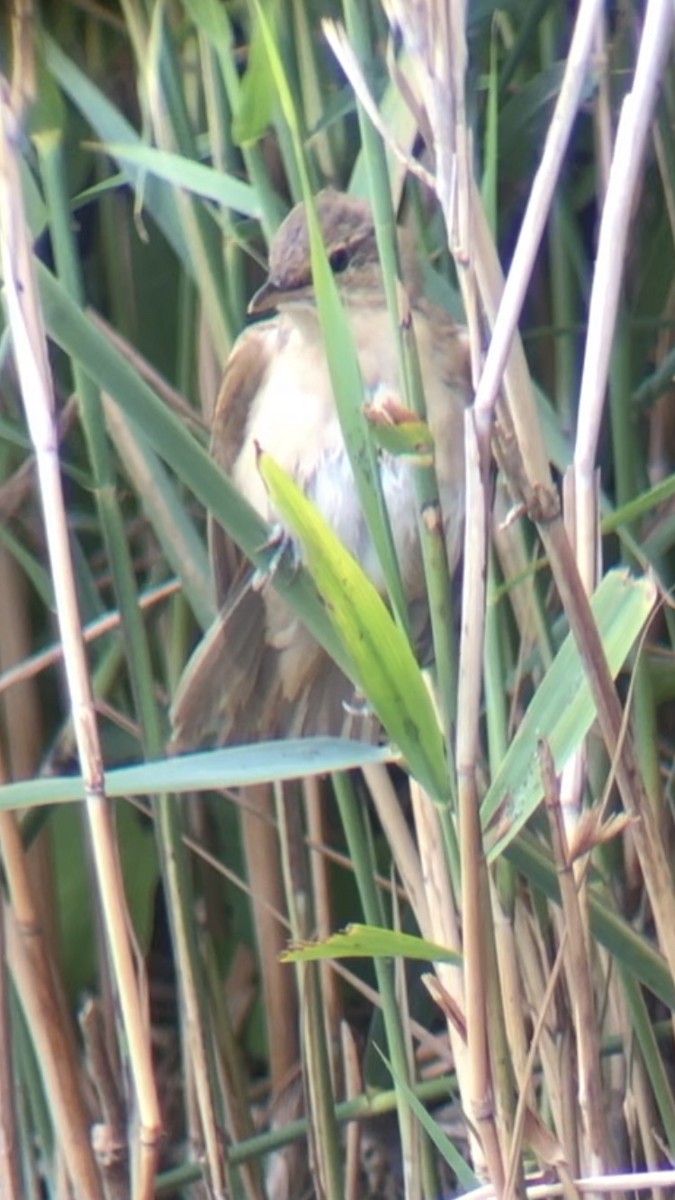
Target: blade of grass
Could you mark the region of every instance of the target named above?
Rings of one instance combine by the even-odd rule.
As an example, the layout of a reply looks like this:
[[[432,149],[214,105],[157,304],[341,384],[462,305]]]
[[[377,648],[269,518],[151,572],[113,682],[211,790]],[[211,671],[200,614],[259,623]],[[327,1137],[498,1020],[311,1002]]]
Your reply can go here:
[[[525,717],[484,798],[481,815],[486,834],[488,860],[493,861],[509,843],[532,814],[541,800],[543,793],[536,755],[536,743],[542,729],[546,729],[558,771],[567,762],[590,728],[595,716],[594,701],[583,663],[573,638],[569,635],[542,682]],[[592,609],[609,663],[614,674],[618,672],[651,612],[656,598],[655,586],[648,580],[634,580],[624,572],[614,571],[604,577],[592,601]],[[499,826],[490,830],[490,823],[496,819]],[[503,806],[504,818],[497,818]]]
[[[247,786],[278,779],[295,779],[342,770],[348,771],[364,764],[392,761],[391,749],[340,738],[307,738],[240,746],[163,759],[106,771],[106,791],[111,798],[170,791],[181,792],[208,791]],[[75,774],[13,783],[0,787],[0,810],[23,809],[31,806],[82,800],[85,794],[84,780]]]
[[[449,795],[447,770],[440,731],[431,700],[411,647],[404,632],[396,625],[379,593],[315,507],[293,480],[282,471],[267,454],[260,453],[258,464],[273,501],[285,524],[300,541],[309,569],[353,665],[352,673],[390,736],[400,749],[413,771],[438,802],[447,801]]]
[[[292,942],[282,957],[287,962],[310,961],[347,957],[399,957],[430,962],[443,961],[459,965],[462,957],[445,947],[416,936],[385,928],[350,923],[343,932],[334,934],[321,942]]]

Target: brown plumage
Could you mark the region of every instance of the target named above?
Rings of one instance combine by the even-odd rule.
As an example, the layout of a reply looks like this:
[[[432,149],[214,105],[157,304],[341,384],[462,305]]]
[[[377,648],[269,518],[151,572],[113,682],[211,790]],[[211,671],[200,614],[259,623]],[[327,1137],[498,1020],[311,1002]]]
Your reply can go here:
[[[278,315],[243,332],[227,363],[214,414],[211,453],[252,505],[271,524],[277,519],[256,466],[256,444],[267,450],[304,489],[378,586],[384,583],[361,510],[335,407],[311,280],[311,258],[304,206],[298,205],[281,226],[271,247],[269,278],[251,302],[252,313],[278,309]],[[177,746],[184,747],[276,736],[340,732],[346,723],[345,706],[355,691],[272,586],[233,598],[240,576],[241,556],[224,532],[214,525],[211,546],[217,600],[226,616],[213,627],[189,664],[172,712]],[[449,565],[454,570],[459,554],[463,516],[463,412],[469,391],[466,337],[445,312],[425,301],[421,294],[417,254],[403,237],[400,245],[404,278],[421,364],[438,481]],[[401,394],[396,350],[384,297],[371,211],[365,201],[327,190],[317,197],[317,209],[327,251],[352,328],[366,395]],[[412,604],[425,596],[411,464],[382,454],[380,470],[406,594]]]

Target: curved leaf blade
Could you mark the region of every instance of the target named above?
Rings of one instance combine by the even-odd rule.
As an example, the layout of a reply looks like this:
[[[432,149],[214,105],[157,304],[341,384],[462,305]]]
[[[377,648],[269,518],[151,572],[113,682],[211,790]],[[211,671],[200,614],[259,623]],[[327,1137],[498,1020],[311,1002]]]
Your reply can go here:
[[[442,802],[449,800],[448,774],[442,737],[432,702],[408,639],[392,617],[380,594],[316,508],[295,483],[268,454],[260,452],[258,464],[275,506],[285,525],[301,543],[307,567],[324,602],[332,622],[353,665],[353,676],[413,773],[434,798]]]
[[[416,936],[389,929],[362,924],[350,923],[344,930],[317,942],[292,942],[280,956],[281,962],[301,962],[347,958],[397,957],[428,962],[441,961],[461,965],[462,956],[441,945]]]
[[[384,763],[393,760],[391,749],[342,738],[295,739],[250,744],[150,761],[105,772],[105,793],[108,798],[122,798],[135,795],[219,790],[278,780],[289,780],[350,770],[366,764]],[[0,811],[79,801],[86,798],[82,776],[71,775],[21,781],[0,787]]]
[[[539,687],[483,801],[481,816],[486,835],[486,851],[490,862],[503,852],[536,809],[543,796],[537,743],[544,736],[549,743],[557,772],[561,771],[587,735],[596,716],[591,690],[579,652],[570,633],[565,640]],[[656,598],[655,584],[647,578],[636,580],[626,570],[613,570],[604,577],[591,600],[591,607],[598,627],[612,675],[616,677],[653,608]],[[499,813],[498,826],[488,829]]]

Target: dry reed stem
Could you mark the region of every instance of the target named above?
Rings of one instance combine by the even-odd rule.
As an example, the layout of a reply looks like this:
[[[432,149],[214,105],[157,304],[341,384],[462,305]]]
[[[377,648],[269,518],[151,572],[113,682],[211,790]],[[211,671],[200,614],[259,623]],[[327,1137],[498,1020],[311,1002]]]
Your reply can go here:
[[[211,1038],[200,1000],[200,981],[197,977],[196,946],[191,927],[193,915],[184,901],[181,865],[173,854],[166,854],[164,868],[164,884],[167,907],[171,914],[172,944],[181,1005],[182,1046],[187,1076],[192,1077],[201,1138],[204,1145],[209,1184],[216,1196],[224,1194],[228,1183],[227,1166],[220,1132],[214,1085]],[[168,798],[161,798],[160,804],[172,803]]]
[[[0,848],[10,903],[4,906],[4,935],[8,961],[34,1047],[59,1144],[75,1194],[81,1200],[102,1200],[101,1184],[90,1141],[90,1115],[86,1108],[75,1051],[75,1042],[64,1005],[55,985],[55,977],[45,942],[15,815],[4,811],[0,816]]]
[[[651,0],[647,7],[632,86],[623,103],[606,184],[589,310],[588,329],[581,384],[573,472],[574,487],[573,544],[582,582],[589,594],[596,587],[598,572],[598,484],[596,470],[597,448],[626,256],[625,252],[632,208],[652,116],[675,25],[675,15],[671,0]],[[571,829],[571,819],[581,804],[583,759],[579,757],[569,765],[564,791],[567,826]],[[660,845],[648,838],[644,849],[651,859],[649,867],[643,862],[651,897],[665,882],[665,864],[653,861],[653,852],[661,859]],[[596,110],[602,145],[608,152],[611,128],[607,103],[602,104],[602,90]],[[661,927],[675,916],[673,901],[664,892],[657,921]],[[675,969],[674,942],[668,954],[671,970]]]
[[[7,757],[6,778],[14,780],[30,779],[38,771],[44,744],[43,705],[39,688],[33,680],[23,679],[15,689],[10,701],[4,696],[1,702],[2,728]],[[10,674],[15,663],[19,672],[31,644],[32,636],[28,586],[26,578],[14,557],[3,547],[0,552],[0,667],[7,666]],[[26,867],[32,892],[31,901],[36,911],[45,945],[49,947],[60,946],[60,936],[50,832],[44,829],[26,851]]]
[[[490,319],[491,337],[475,400],[478,425],[488,439],[492,416],[541,240],[587,77],[594,37],[603,7],[602,0],[582,0],[566,59],[565,72],[547,134],[541,161],[532,184],[525,213],[496,316]],[[521,450],[536,482],[547,485],[550,478],[547,460],[539,434],[539,423],[535,418],[533,432],[535,440],[530,440],[528,421],[534,414],[514,404],[512,412]]]
[[[591,1196],[595,1193],[606,1195],[613,1193],[624,1194],[628,1197],[645,1192],[649,1194],[656,1188],[672,1189],[675,1185],[675,1169],[641,1171],[582,1177],[573,1181],[574,1186],[580,1197]],[[567,1185],[562,1183],[553,1183],[547,1181],[543,1183],[529,1183],[525,1189],[526,1200],[552,1200],[557,1197],[564,1197],[567,1193]],[[493,1186],[488,1185],[472,1190],[471,1195],[472,1200],[500,1200]]]
[[[675,11],[671,0],[650,0],[647,6],[632,87],[624,99],[617,130],[604,207],[600,224],[598,247],[589,308],[588,329],[581,384],[574,466],[576,497],[576,552],[581,577],[587,590],[592,591],[595,585],[597,522],[595,498],[595,469],[597,446],[622,281],[626,258],[626,245],[645,147],[664,67],[670,50],[675,22]]]
[[[476,222],[483,235],[478,244],[486,253],[484,257],[477,248],[476,267],[483,299],[493,326],[492,337],[475,402],[477,429],[485,463],[488,454],[487,437],[499,382],[506,363],[520,311],[547,216],[584,82],[597,15],[592,3],[581,7],[570,50],[565,76],[548,134],[541,163],[535,178],[509,274],[502,293],[496,269],[490,266],[490,249],[481,212],[475,211]],[[510,416],[513,420],[513,432],[518,444],[518,453],[529,492],[534,496],[540,487],[550,488],[550,477],[536,418],[533,410],[531,388],[510,388]],[[522,370],[521,362],[511,356],[510,367]],[[499,309],[495,316],[489,311],[499,296]]]
[[[599,1027],[592,985],[592,978],[585,925],[566,838],[560,803],[560,795],[550,748],[542,741],[539,748],[540,763],[554,856],[558,872],[566,933],[564,953],[575,1028],[579,1082],[579,1100],[584,1128],[587,1162],[582,1162],[582,1169],[588,1169],[593,1173],[607,1172],[614,1163],[615,1155],[611,1146],[605,1108],[600,1056]]]
[[[560,800],[564,824],[568,843],[572,842],[582,811],[584,786],[586,778],[587,760],[585,741],[566,764],[561,775],[560,788]],[[576,496],[573,470],[567,469],[562,479],[563,519],[566,532],[573,550],[576,554]],[[598,580],[601,574],[601,544],[598,522],[596,539],[597,573]],[[598,481],[596,477],[595,483],[596,501],[596,514],[599,514]]]
[[[328,1200],[343,1200],[342,1166],[337,1141],[333,1109],[335,1101],[334,1090],[330,1075],[330,1063],[321,993],[319,963],[295,963],[295,973],[300,1004],[302,1062],[310,1137],[310,1153],[316,1190]],[[281,863],[292,938],[297,941],[306,941],[312,932],[313,916],[308,886],[306,853],[300,810],[295,799],[281,783],[275,786],[277,820],[281,853]],[[292,976],[292,968],[287,964],[279,965]],[[280,1022],[276,1036],[283,1036],[283,1026]]]
[[[652,1087],[643,1060],[638,1056],[633,1057],[630,1084],[630,1094],[634,1106],[635,1118],[639,1131],[639,1138],[646,1168],[657,1173],[663,1158],[664,1149],[657,1132],[659,1125]],[[673,1192],[655,1186],[650,1200],[670,1200]]]
[[[308,1095],[308,1124],[311,1132],[310,1152],[316,1191],[328,1200],[343,1200],[344,1188],[341,1149],[337,1143],[334,1110],[335,1099],[328,1076],[329,1062],[325,1053],[324,1030],[319,975],[316,963],[297,964],[302,1000],[301,1004],[303,1067],[303,1073]]]
[[[534,484],[527,463],[510,437],[502,446],[510,454],[509,476],[537,524],[570,625],[585,665],[597,711],[599,724],[609,755],[613,760],[618,754],[617,780],[626,811],[632,816],[642,815],[644,826],[635,828],[634,834],[664,952],[675,975],[675,910],[668,868],[653,814],[649,808],[635,764],[630,738],[621,739],[622,713],[597,630],[553,493]],[[479,199],[475,198],[476,268],[489,319],[494,319],[497,299],[501,291],[499,265]],[[514,342],[505,374],[504,385],[510,406],[532,390],[520,342]]]
[[[67,1033],[68,1023],[63,1008],[56,999],[50,965],[42,939],[35,936],[34,930],[18,924],[10,908],[5,908],[5,938],[10,968],[40,1066],[41,1075],[57,1137],[58,1145],[75,1196],[82,1200],[102,1200],[103,1192],[90,1141],[90,1118],[84,1103],[79,1075],[73,1056],[73,1043]]]
[[[444,849],[444,840],[438,809],[415,780],[411,780],[410,787],[415,829],[422,868],[430,924],[428,936],[460,954],[462,947],[459,918]],[[461,1027],[446,1014],[448,1035],[464,1111],[470,1112],[471,1096],[469,1089],[468,1047],[466,1042],[467,1008],[464,969],[445,963],[435,963],[434,969],[441,986],[448,996],[454,1013],[458,1015]],[[473,1131],[469,1129],[472,1160],[479,1170],[485,1168],[481,1145]]]
[[[12,1054],[6,1053],[0,1056],[0,1194],[8,1200],[21,1200],[21,1177],[19,1144],[15,1102],[16,1091],[14,1078]],[[0,899],[0,1038],[2,1046],[9,1047],[12,1043],[9,1004],[7,957],[5,943],[5,900],[3,895]]]
[[[128,1195],[128,1162],[129,1152],[124,1107],[117,1080],[111,1064],[106,1043],[106,1023],[101,1004],[89,999],[80,1015],[79,1022],[84,1044],[88,1072],[96,1091],[101,1110],[101,1120],[93,1127],[92,1142],[102,1181],[106,1200],[125,1200]]]
[[[413,1118],[410,1122],[407,1141],[402,1144],[402,1163],[406,1200],[422,1200],[421,1128],[418,1120]],[[401,1030],[409,1079],[414,1081],[416,1064],[411,1023],[410,999],[408,990],[404,959],[397,959],[394,963],[394,983],[397,1007],[400,1016]],[[391,929],[401,931],[400,907],[397,894],[394,890],[393,897],[393,910],[391,920]]]
[[[76,739],[83,778],[98,880],[109,942],[129,1046],[129,1057],[137,1094],[140,1125],[137,1196],[150,1196],[161,1123],[151,1061],[147,1025],[142,1011],[133,959],[120,865],[109,806],[105,798],[102,762],[93,701],[82,635],[58,460],[54,404],[45,338],[34,275],[29,234],[24,217],[18,155],[15,142],[18,135],[16,116],[9,105],[7,83],[0,79],[1,142],[0,155],[2,166],[0,208],[1,251],[10,327],[27,420],[36,455],[43,510]]]
[[[43,711],[39,690],[33,682],[20,675],[20,686],[16,687],[10,703],[5,697],[1,703],[2,722],[7,758],[7,774],[12,780],[29,779],[34,775],[39,763],[44,742]],[[4,546],[0,548],[0,611],[2,618],[0,625],[0,679],[5,668],[10,672],[21,669],[21,661],[29,651],[32,638],[29,591],[25,576],[12,554]],[[48,933],[56,935],[56,922],[52,898],[46,895],[43,907],[43,918],[52,921]],[[32,855],[33,859],[43,857],[38,845]],[[46,878],[43,882],[46,886],[49,876],[45,869]]]
[[[30,656],[12,666],[7,667],[0,674],[0,694],[34,677],[63,659],[63,647],[60,643]],[[84,625],[81,631],[85,644],[90,643],[121,627],[121,614],[116,610],[112,610]],[[147,591],[139,597],[139,608],[146,610],[168,599],[179,591],[181,586],[177,580],[172,580]]]
[[[293,973],[279,961],[279,955],[286,945],[286,933],[274,914],[285,911],[284,884],[281,876],[279,842],[274,821],[274,799],[269,785],[259,785],[245,790],[245,802],[241,808],[241,828],[252,900],[267,1025],[269,1064],[272,1094],[277,1097],[283,1090],[296,1067],[299,1059],[299,1047],[297,1030],[297,995]]]
[[[404,816],[390,776],[385,767],[376,765],[363,767],[363,774],[376,811],[385,833],[398,874],[402,882],[421,932],[426,937],[432,939],[429,899],[427,895],[421,857]]]
[[[560,967],[558,957],[551,963],[548,942],[535,916],[526,909],[523,900],[519,899],[516,904],[515,931],[519,949],[519,965],[521,974],[526,1012],[538,1026],[537,1051],[554,1129],[561,1144],[566,1161],[572,1174],[579,1174],[578,1116],[579,1112],[573,1072],[569,1070],[572,1036],[569,1025],[564,978],[559,982]],[[558,981],[558,988],[554,996],[555,1003],[544,1024],[540,1026],[539,1017],[541,1001],[552,976]],[[559,941],[566,935],[562,931]]]
[[[241,1142],[255,1136],[255,1129],[247,1091],[248,1084],[242,1050],[238,1040],[241,1029],[238,1010],[239,1006],[231,1002],[228,988],[232,981],[233,972],[231,968],[224,991],[212,941],[203,935],[200,939],[204,967],[206,991],[211,1007],[210,1027],[215,1044],[219,1082],[227,1115],[227,1132],[233,1142]],[[240,1164],[237,1169],[247,1200],[265,1200],[261,1167],[257,1159],[251,1158]]]
[[[345,1099],[351,1100],[364,1092],[363,1081],[360,1068],[360,1056],[354,1035],[347,1022],[343,1021],[341,1025],[341,1045],[345,1079]],[[360,1127],[357,1121],[348,1122],[345,1132],[345,1200],[358,1200],[358,1190],[360,1171]]]
[[[486,494],[481,477],[478,442],[472,415],[469,411],[465,425],[466,484],[466,529],[465,533],[457,736],[458,808],[460,856],[462,866],[461,901],[463,936],[465,1007],[467,1023],[468,1069],[467,1092],[471,1117],[478,1129],[491,1179],[498,1191],[503,1188],[505,1172],[495,1121],[494,1101],[495,1085],[491,1073],[488,1037],[486,965],[484,941],[487,921],[486,900],[481,883],[483,858],[479,800],[476,783],[476,768],[479,750],[479,731],[483,652],[487,534]]]
[[[348,79],[361,105],[388,148],[406,171],[412,174],[430,189],[434,190],[434,178],[412,155],[408,150],[400,146],[380,114],[344,28],[338,21],[326,17],[322,22],[322,29],[327,42]]]
[[[519,956],[517,951],[513,919],[504,911],[497,887],[491,880],[490,890],[492,918],[504,1017],[511,1062],[519,1091],[524,1094],[534,1111],[535,1099],[531,1081],[526,1075],[528,1048],[525,1021],[524,997],[519,967]]]
[[[20,1151],[16,1108],[16,1088],[14,1078],[12,1053],[5,1053],[0,1056],[0,1194],[8,1200],[20,1200],[21,1190]],[[0,898],[0,1039],[3,1047],[10,1047],[13,1042],[9,1002],[8,979],[8,957],[5,942],[6,901],[3,894]],[[0,823],[0,857],[5,863],[5,850],[2,839],[2,823]],[[5,814],[5,820],[12,823],[15,819],[13,814]]]
[[[520,1090],[514,1121],[509,1157],[507,1175],[503,1196],[503,1200],[509,1200],[514,1193],[519,1172],[520,1157],[528,1113],[528,1102],[527,1095],[533,1076],[536,1057],[539,1052],[549,1009],[556,988],[563,959],[565,936],[563,936],[556,961],[542,990],[533,1031],[523,1075],[523,1085]],[[563,1187],[567,1189],[567,1181],[563,1179]]]
[[[519,519],[519,510],[514,511],[505,482],[501,477],[497,479],[492,514],[492,540],[508,590],[508,596],[518,630],[521,657],[526,656],[531,646],[536,645],[541,662],[540,673],[534,667],[534,680],[536,684],[545,669],[551,664],[553,657],[550,644],[550,637],[544,626],[542,606],[537,602],[531,552],[527,549],[524,535],[523,524]]]
[[[334,928],[332,894],[328,858],[318,849],[326,839],[325,800],[321,781],[315,777],[308,777],[302,781],[309,872],[310,872],[316,936],[320,941],[329,937]],[[341,1024],[342,1006],[337,979],[328,962],[320,962],[319,967],[322,994],[324,1002],[324,1018],[327,1043],[329,1050],[334,1095],[341,1096],[344,1090],[341,1048]]]
[[[632,741],[628,732],[624,732],[624,714],[609,671],[601,642],[563,525],[560,520],[540,525],[540,532],[554,571],[555,579],[584,663],[596,706],[599,726],[610,758],[616,765],[616,777],[625,811],[634,819],[632,833],[640,859],[662,950],[668,961],[671,972],[675,977],[675,907],[670,870],[655,814],[650,804],[636,763]]]

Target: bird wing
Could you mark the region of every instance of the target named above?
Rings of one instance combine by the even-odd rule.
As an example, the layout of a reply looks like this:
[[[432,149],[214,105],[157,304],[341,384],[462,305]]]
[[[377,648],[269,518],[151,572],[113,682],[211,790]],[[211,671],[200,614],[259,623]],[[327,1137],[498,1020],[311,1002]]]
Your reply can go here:
[[[228,534],[214,519],[209,520],[209,542],[219,614],[196,648],[185,669],[171,707],[173,753],[192,748],[255,740],[267,736],[296,736],[338,731],[355,724],[343,705],[353,697],[353,687],[280,596],[269,586],[260,591],[252,586],[252,568]],[[246,330],[239,338],[228,361],[214,411],[211,444],[212,458],[231,476],[243,445],[258,389],[264,385],[279,338],[279,322],[272,319]]]
[[[209,547],[218,615],[195,649],[183,673],[171,707],[172,747],[174,752],[201,746],[223,744],[240,707],[247,704],[259,672],[264,633],[265,613],[263,598],[251,588],[253,569],[226,530],[209,513],[208,526]],[[267,374],[272,342],[276,336],[276,320],[270,320],[245,330],[238,339],[228,359],[214,409],[210,450],[213,460],[230,476],[245,438],[252,403]]]
[[[228,360],[214,409],[210,451],[214,461],[230,476],[245,438],[254,399],[267,374],[278,332],[277,319],[263,322],[244,331],[237,341]],[[237,584],[242,565],[242,555],[228,534],[214,519],[209,517],[209,545],[215,588],[216,603],[219,607],[226,602],[233,586]]]
[[[255,592],[247,580],[238,588],[232,590],[229,600],[197,646],[184,671],[170,713],[172,729],[171,749],[174,754],[199,747],[249,742],[263,738],[348,734],[371,739],[377,730],[368,716],[353,712],[354,687],[273,588]]]

